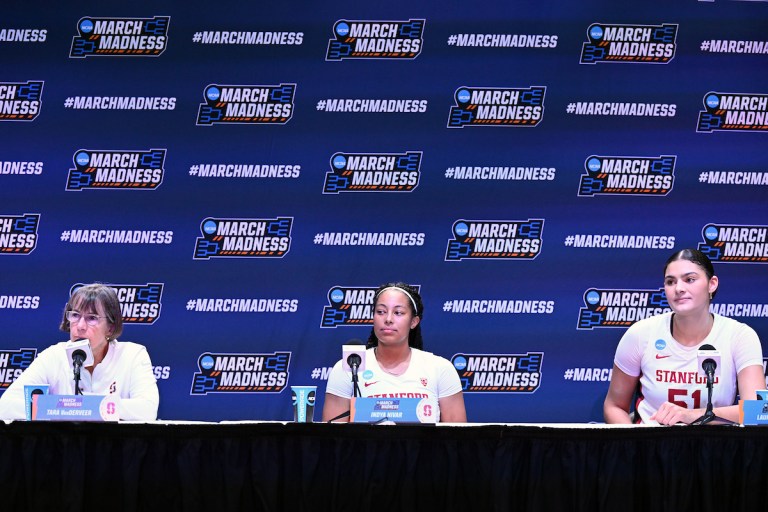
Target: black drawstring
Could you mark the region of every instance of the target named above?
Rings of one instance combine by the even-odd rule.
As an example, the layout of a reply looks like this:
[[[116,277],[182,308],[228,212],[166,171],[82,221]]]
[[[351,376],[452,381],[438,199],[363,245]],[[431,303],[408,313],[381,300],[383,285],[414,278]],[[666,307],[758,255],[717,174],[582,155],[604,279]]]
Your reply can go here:
[[[329,420],[328,419],[328,423],[350,416],[350,411],[346,411]]]

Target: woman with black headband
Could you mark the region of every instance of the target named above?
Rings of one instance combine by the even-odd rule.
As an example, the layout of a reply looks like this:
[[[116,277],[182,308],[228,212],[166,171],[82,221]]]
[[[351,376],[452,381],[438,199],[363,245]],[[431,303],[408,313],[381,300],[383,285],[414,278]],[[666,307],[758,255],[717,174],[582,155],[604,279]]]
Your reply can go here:
[[[443,422],[466,422],[466,413],[461,384],[457,372],[450,362],[444,358],[422,350],[423,344],[420,325],[423,314],[422,300],[416,289],[404,283],[386,283],[379,287],[374,295],[373,312],[373,328],[367,344],[366,359],[366,370],[361,377],[360,392],[362,397],[401,398],[425,398],[433,400],[436,406],[436,420]],[[350,399],[354,394],[351,371],[345,371],[340,360],[333,368],[328,379],[323,412],[323,421],[333,420],[350,410]]]

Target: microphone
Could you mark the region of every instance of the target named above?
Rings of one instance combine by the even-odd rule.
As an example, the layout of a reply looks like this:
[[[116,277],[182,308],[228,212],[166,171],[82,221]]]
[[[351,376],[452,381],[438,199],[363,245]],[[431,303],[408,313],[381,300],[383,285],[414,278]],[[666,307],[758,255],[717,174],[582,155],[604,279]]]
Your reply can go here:
[[[706,344],[701,346],[697,352],[697,356],[699,368],[699,375],[706,377],[708,386],[712,386],[714,382],[714,378],[720,376],[721,372],[720,364],[721,362],[721,354],[712,345]]]
[[[77,367],[82,367],[83,362],[86,358],[86,353],[81,349],[76,349],[73,353],[72,357],[74,366]]]
[[[94,359],[89,340],[87,339],[81,339],[67,344],[66,348],[67,358],[72,361],[72,365],[75,385],[75,394],[78,395],[82,394],[79,385],[81,374],[81,368],[84,366],[90,366],[94,364]]]
[[[721,359],[720,352],[715,349],[712,345],[706,344],[701,346],[697,352],[697,356],[699,367],[698,374],[706,376],[706,384],[708,395],[705,413],[699,418],[691,423],[693,425],[704,425],[716,419],[719,420],[729,422],[729,420],[724,420],[715,415],[713,408],[712,397],[714,381],[715,377],[719,376],[721,371],[720,367]]]
[[[347,362],[352,370],[353,373],[357,373],[359,369],[362,359],[360,355],[356,353],[351,353],[347,358]]]
[[[67,360],[72,362],[74,367],[90,366],[94,364],[94,359],[89,340],[87,339],[80,339],[80,340],[69,342],[66,346]]]
[[[342,359],[343,369],[355,373],[365,370],[366,348],[362,341],[358,339],[352,339],[342,346]]]
[[[342,346],[342,365],[344,370],[351,371],[352,375],[353,391],[353,395],[358,397],[361,396],[358,381],[358,373],[365,370],[366,347],[360,339],[355,339]]]

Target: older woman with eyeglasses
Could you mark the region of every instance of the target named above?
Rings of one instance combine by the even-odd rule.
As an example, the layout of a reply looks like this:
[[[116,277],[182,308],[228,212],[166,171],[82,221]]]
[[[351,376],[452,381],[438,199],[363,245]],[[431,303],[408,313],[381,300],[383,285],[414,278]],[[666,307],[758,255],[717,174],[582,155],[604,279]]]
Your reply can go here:
[[[24,400],[24,385],[49,385],[49,394],[68,395],[77,393],[103,395],[112,394],[118,396],[118,413],[121,420],[151,421],[156,419],[159,400],[159,394],[150,358],[144,346],[135,343],[118,341],[117,337],[122,333],[123,322],[118,298],[113,288],[96,283],[80,287],[71,296],[65,308],[60,329],[69,333],[70,340],[56,344],[44,350],[0,397],[0,419],[22,419],[26,418]],[[67,347],[78,340],[87,340],[93,355],[93,363],[80,371],[80,380],[76,387],[73,370],[73,363],[67,355]]]

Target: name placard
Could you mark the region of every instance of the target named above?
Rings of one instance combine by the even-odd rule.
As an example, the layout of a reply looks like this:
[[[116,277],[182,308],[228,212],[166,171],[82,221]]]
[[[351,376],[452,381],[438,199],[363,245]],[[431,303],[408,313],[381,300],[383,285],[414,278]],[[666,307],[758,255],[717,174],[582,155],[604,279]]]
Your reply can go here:
[[[739,400],[740,423],[743,425],[768,425],[768,400]]]
[[[385,422],[392,423],[437,423],[437,405],[434,400],[427,398],[378,398],[356,397],[351,399],[351,405],[350,414],[352,422],[381,423]]]
[[[114,396],[108,395],[34,395],[32,406],[32,421],[118,421],[117,402]]]

